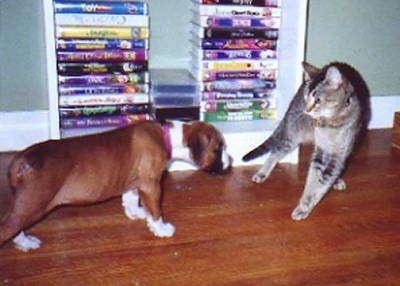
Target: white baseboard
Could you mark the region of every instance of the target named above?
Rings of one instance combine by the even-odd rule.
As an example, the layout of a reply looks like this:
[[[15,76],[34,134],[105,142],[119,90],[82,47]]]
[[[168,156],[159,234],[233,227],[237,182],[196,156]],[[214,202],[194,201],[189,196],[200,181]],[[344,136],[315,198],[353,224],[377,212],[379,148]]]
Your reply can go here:
[[[49,134],[48,111],[42,110],[30,111],[6,112],[0,112],[0,151],[14,151],[23,149],[34,143],[49,139]]]
[[[42,110],[37,111],[5,112],[0,112],[0,151],[11,151],[20,150],[34,143],[46,140],[50,138],[48,119],[49,115],[48,111]],[[263,129],[259,130],[242,130],[239,132],[224,132],[228,148],[228,152],[233,156],[235,166],[251,164],[263,164],[263,157],[248,163],[243,163],[240,158],[247,152],[265,140],[269,134]],[[393,115],[396,110],[400,110],[400,96],[377,96],[371,98],[372,117],[369,128],[371,129],[386,128],[393,128]],[[285,162],[296,163],[298,158],[297,152],[295,152],[283,160]],[[181,170],[191,168],[185,164],[174,164],[172,170]]]
[[[225,133],[224,136],[227,146],[227,152],[232,156],[233,160],[233,166],[259,165],[263,164],[265,160],[265,156],[262,156],[249,162],[243,162],[241,159],[245,154],[256,147],[264,141],[271,133],[271,131],[267,132],[266,131],[258,132],[233,132]],[[171,165],[170,170],[175,171],[181,170],[194,169],[194,167],[186,163],[179,162],[175,162]],[[283,163],[287,163],[296,164],[298,161],[298,149],[287,156],[282,160]]]
[[[400,95],[392,95],[390,96],[377,96],[371,97],[371,104],[372,116],[371,121],[369,125],[369,129],[374,129],[391,128],[393,127],[394,111],[400,111]]]

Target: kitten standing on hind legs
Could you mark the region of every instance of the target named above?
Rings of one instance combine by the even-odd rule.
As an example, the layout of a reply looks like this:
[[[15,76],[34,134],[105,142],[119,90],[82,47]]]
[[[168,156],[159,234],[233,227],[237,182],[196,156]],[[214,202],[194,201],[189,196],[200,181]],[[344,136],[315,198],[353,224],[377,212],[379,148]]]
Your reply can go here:
[[[303,67],[308,77],[302,84],[291,102],[282,120],[271,136],[256,148],[245,155],[242,160],[248,161],[265,154],[269,154],[262,167],[253,175],[252,182],[261,183],[266,180],[277,163],[302,143],[313,142],[314,148],[303,193],[297,206],[292,213],[292,219],[297,220],[305,219],[317,204],[331,188],[344,189],[346,185],[340,177],[344,169],[346,161],[353,150],[357,140],[365,131],[370,118],[370,105],[368,88],[360,74],[352,67],[345,63],[333,62],[320,69],[315,67],[308,63],[304,62]]]

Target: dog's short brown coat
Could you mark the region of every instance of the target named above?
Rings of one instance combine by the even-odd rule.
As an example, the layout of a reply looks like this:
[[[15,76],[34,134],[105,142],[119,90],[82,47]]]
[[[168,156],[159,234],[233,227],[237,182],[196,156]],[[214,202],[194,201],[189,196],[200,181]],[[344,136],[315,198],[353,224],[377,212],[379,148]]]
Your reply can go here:
[[[9,172],[9,181],[14,193],[14,204],[10,209],[8,217],[0,227],[0,245],[20,231],[30,226],[55,207],[64,204],[87,204],[99,202],[118,196],[129,189],[137,189],[143,205],[155,220],[161,217],[161,180],[167,164],[170,159],[160,124],[152,121],[145,121],[127,127],[104,133],[80,137],[57,140],[51,140],[33,145],[18,154],[10,165]],[[183,126],[183,140],[191,152],[191,156],[200,169],[215,171],[222,171],[221,167],[215,170],[215,166],[220,166],[221,156],[219,150],[224,143],[222,136],[212,125],[198,121]]]

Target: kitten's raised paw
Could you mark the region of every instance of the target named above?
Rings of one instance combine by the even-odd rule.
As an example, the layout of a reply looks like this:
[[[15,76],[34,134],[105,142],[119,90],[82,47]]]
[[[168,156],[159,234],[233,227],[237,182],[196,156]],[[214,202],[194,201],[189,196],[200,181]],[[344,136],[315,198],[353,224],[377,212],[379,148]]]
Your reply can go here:
[[[267,179],[267,175],[262,173],[257,173],[253,175],[252,180],[253,182],[258,183],[262,183]]]
[[[335,182],[335,185],[334,183],[333,187],[335,190],[339,190],[341,191],[346,189],[346,184],[344,180],[340,178]]]
[[[301,220],[307,218],[309,214],[312,211],[309,208],[303,205],[298,205],[293,211],[291,215],[292,219],[295,220]]]

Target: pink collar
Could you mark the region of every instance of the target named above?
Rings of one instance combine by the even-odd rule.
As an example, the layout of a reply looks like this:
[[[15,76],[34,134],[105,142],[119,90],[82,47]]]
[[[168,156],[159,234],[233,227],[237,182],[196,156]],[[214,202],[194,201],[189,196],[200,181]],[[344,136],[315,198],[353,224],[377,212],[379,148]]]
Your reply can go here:
[[[172,156],[172,145],[170,133],[170,129],[168,123],[166,123],[162,125],[162,126],[164,141],[169,158],[173,157]]]

